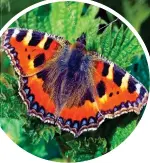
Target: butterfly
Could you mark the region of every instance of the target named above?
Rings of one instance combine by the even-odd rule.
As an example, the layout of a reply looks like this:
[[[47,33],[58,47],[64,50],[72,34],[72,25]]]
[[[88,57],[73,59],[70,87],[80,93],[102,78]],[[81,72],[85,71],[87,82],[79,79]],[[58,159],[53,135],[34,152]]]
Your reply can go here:
[[[4,49],[8,55],[19,77],[19,93],[23,100],[27,106],[27,110],[30,116],[35,116],[41,119],[45,123],[55,124],[63,130],[68,131],[75,135],[76,137],[82,134],[83,132],[91,130],[96,130],[105,120],[114,118],[129,112],[134,112],[138,115],[148,99],[148,92],[144,86],[126,71],[119,67],[114,63],[109,61],[96,52],[86,50],[86,34],[84,33],[78,38],[77,38],[75,43],[73,44],[61,37],[32,30],[12,28],[10,28],[2,35],[2,44]]]

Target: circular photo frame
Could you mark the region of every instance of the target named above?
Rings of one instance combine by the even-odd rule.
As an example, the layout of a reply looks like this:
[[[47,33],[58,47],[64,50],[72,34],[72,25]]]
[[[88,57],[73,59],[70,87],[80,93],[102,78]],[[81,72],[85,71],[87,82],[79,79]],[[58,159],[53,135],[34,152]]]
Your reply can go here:
[[[93,159],[109,152],[119,145],[130,135],[137,125],[143,114],[148,100],[149,78],[148,52],[144,43],[139,35],[129,22],[120,15],[111,9],[101,4],[91,1],[78,0],[72,1],[60,1],[44,1],[36,4],[24,10],[11,19],[0,31],[2,49],[1,54],[1,70],[0,77],[1,99],[0,121],[1,127],[8,136],[19,146],[30,153],[44,159],[49,160],[63,162],[80,162]]]

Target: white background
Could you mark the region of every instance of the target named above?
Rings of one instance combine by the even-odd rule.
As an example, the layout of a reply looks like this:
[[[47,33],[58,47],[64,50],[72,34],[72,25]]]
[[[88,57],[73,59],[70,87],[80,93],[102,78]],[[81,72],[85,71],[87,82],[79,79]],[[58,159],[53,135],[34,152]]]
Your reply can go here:
[[[140,163],[149,163],[150,161],[150,104],[149,102],[142,118],[140,122],[136,128],[128,138],[119,146],[110,152],[98,158],[87,162],[92,162],[111,163],[128,163],[126,162],[133,163],[131,162]],[[44,163],[49,162],[49,161],[38,158],[26,152],[10,140],[2,130],[0,128],[0,163],[11,163],[9,162],[16,163],[24,162],[31,163]],[[146,54],[147,54],[147,58],[150,59],[148,56],[148,53],[144,45],[138,35],[132,27],[130,27],[130,29],[132,28],[132,30],[138,38],[142,45]],[[11,22],[5,27],[7,28]],[[96,3],[97,2],[93,2],[93,4]],[[149,101],[150,103],[150,98]]]

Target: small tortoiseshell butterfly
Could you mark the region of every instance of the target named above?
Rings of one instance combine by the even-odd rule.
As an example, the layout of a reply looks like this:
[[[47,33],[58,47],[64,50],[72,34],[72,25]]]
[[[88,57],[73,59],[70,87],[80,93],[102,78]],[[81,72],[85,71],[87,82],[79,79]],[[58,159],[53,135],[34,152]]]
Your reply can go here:
[[[115,64],[107,60],[95,52],[86,50],[86,37],[84,33],[78,38],[74,44],[72,44],[60,37],[32,30],[18,29],[8,29],[3,35],[3,47],[7,52],[16,71],[19,75],[19,94],[27,105],[29,115],[38,117],[45,123],[49,123],[57,125],[62,129],[70,132],[77,136],[78,136],[85,131],[97,129],[100,124],[107,118],[114,118],[128,112],[134,112],[139,114],[142,108],[147,103],[148,93],[144,86],[126,71],[120,68]]]

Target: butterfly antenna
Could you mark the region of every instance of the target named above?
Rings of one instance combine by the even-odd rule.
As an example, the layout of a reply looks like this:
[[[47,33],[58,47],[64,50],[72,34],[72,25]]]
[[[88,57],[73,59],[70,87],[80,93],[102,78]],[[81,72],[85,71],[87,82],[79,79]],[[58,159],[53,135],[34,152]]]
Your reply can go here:
[[[119,20],[117,17],[115,20],[104,26],[97,30],[99,31],[105,28],[115,22]]]

